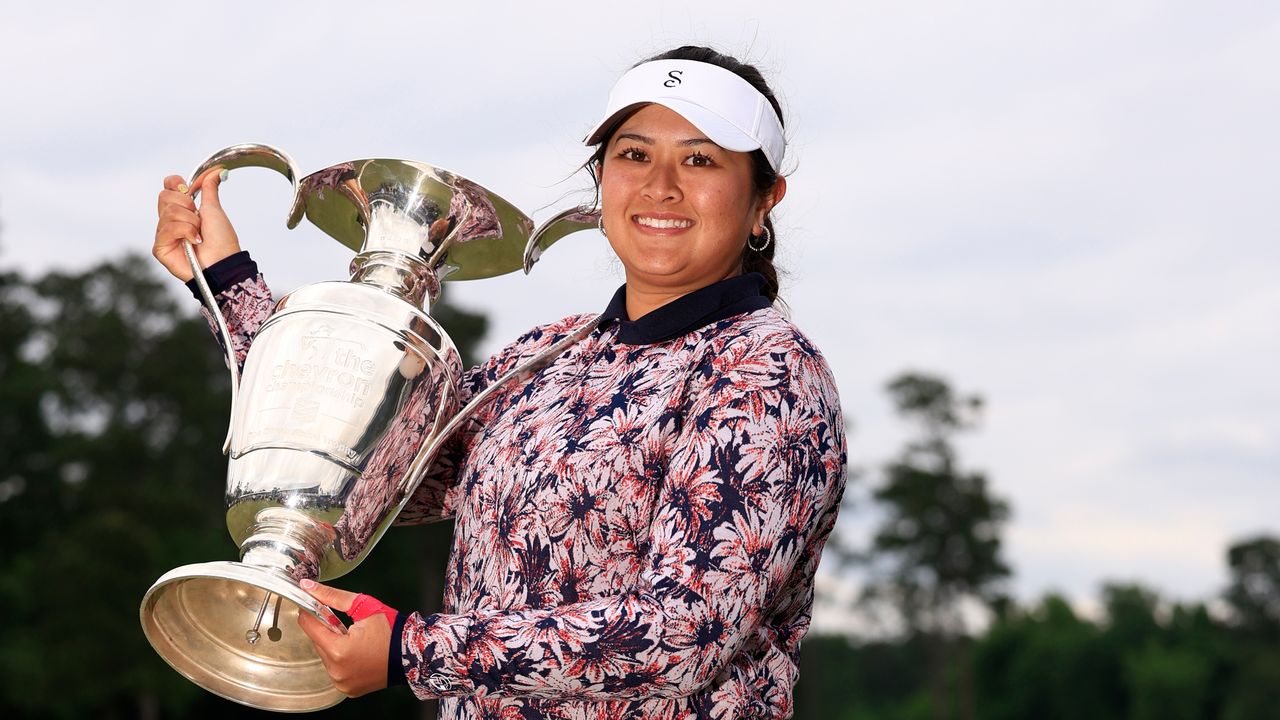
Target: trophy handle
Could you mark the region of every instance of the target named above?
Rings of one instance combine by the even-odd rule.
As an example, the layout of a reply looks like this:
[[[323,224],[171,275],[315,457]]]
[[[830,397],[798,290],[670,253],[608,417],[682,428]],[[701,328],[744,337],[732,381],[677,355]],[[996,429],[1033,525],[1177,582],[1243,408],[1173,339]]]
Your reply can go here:
[[[293,197],[289,217],[293,216],[302,201],[299,193],[298,172],[293,160],[281,150],[264,144],[246,143],[228,147],[216,152],[203,161],[191,175],[190,194],[193,199],[199,195],[202,184],[208,174],[215,171],[223,173],[243,167],[263,167],[274,170],[285,176],[293,185]],[[205,304],[214,319],[226,353],[226,361],[231,377],[231,417],[233,418],[238,393],[239,379],[238,367],[227,324],[205,279],[203,269],[196,257],[192,243],[184,241],[184,251]],[[233,425],[230,421],[222,450],[225,455],[230,451]]]
[[[533,265],[539,260],[543,252],[553,244],[568,235],[579,231],[597,228],[601,215],[601,209],[597,207],[582,206],[561,211],[538,226],[530,236],[523,253],[523,269],[525,274],[529,274]]]

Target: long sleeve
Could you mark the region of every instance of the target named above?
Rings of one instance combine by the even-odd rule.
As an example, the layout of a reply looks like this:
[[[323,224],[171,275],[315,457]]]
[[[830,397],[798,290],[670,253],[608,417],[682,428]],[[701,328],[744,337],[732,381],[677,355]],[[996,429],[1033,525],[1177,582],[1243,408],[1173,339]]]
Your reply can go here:
[[[227,324],[238,365],[241,371],[250,346],[264,322],[269,318],[274,308],[274,299],[256,265],[250,258],[247,252],[241,251],[212,265],[205,270],[205,278],[214,294],[223,317]],[[194,281],[189,281],[188,286],[197,300],[201,300],[201,313],[209,324],[212,333],[221,346],[222,339],[209,309],[204,305]]]
[[[845,481],[844,441],[839,404],[829,372],[816,351],[797,353],[794,338],[777,334],[742,336],[704,356],[692,370],[682,407],[667,414],[669,451],[647,534],[639,538],[640,571],[633,583],[605,596],[556,606],[409,616],[401,638],[402,659],[409,684],[420,697],[472,695],[593,700],[684,697],[722,682],[781,684],[796,673],[792,650],[806,627],[816,561],[833,525]],[[761,686],[735,693],[756,697],[785,692],[789,701],[790,687]],[[645,437],[612,444],[619,453],[645,452]],[[616,436],[625,405],[598,428]],[[572,442],[581,449],[593,443],[592,430]],[[607,455],[601,455],[600,472],[608,473]]]

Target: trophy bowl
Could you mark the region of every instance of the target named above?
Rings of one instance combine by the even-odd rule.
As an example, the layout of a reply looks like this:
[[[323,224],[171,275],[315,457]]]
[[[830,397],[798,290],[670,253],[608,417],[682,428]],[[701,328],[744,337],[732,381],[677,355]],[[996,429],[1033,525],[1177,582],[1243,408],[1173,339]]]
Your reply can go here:
[[[491,395],[491,391],[460,408],[458,386],[462,368],[457,348],[428,312],[443,280],[486,278],[530,265],[529,257],[569,232],[593,226],[575,210],[572,223],[534,229],[529,218],[505,200],[465,178],[424,163],[386,159],[352,160],[297,180],[292,160],[269,145],[240,145],[215,153],[193,173],[193,189],[205,173],[249,166],[273,168],[295,182],[289,228],[305,218],[356,252],[348,280],[313,283],[283,296],[254,339],[239,378],[227,327],[206,285],[203,294],[228,350],[233,387],[226,499],[227,528],[240,551],[240,561],[207,562],[179,567],[160,577],[145,594],[140,612],[144,632],[156,651],[181,674],[215,694],[260,709],[301,713],[341,702],[311,642],[296,624],[298,613],[309,612],[337,633],[346,632],[342,621],[298,586],[302,579],[329,581],[350,571],[364,559],[416,489],[445,437]],[[571,338],[488,388],[535,372],[576,338]],[[203,273],[189,251],[198,283]]]

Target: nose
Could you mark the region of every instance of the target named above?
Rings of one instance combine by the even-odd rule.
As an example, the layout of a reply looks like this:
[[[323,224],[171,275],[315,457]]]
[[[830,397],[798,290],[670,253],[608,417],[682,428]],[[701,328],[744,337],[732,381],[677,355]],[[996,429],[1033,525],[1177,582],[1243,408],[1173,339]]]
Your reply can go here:
[[[643,197],[647,200],[655,203],[678,202],[682,197],[679,180],[678,168],[673,167],[666,163],[654,162],[650,164],[642,190]]]

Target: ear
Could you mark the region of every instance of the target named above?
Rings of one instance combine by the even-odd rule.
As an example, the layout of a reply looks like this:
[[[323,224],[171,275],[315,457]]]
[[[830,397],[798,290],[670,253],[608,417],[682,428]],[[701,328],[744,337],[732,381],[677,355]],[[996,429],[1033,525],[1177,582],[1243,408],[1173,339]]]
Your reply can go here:
[[[787,187],[787,183],[785,177],[779,175],[772,188],[771,188],[762,195],[760,203],[757,209],[757,214],[755,227],[763,227],[764,221],[766,217],[782,200],[785,196]]]

